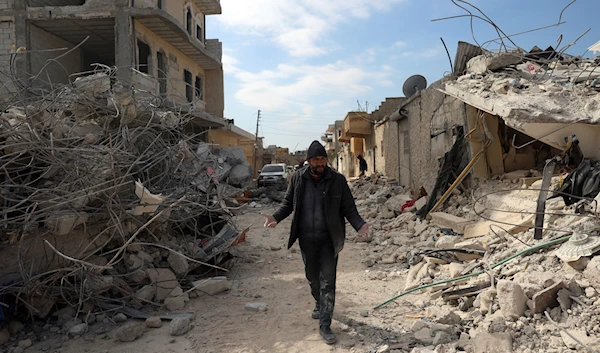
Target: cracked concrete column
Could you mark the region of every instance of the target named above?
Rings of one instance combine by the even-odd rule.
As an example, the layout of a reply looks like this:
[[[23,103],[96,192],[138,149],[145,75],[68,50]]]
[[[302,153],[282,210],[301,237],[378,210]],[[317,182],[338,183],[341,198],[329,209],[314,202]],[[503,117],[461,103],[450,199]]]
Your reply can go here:
[[[125,82],[131,83],[132,76],[133,58],[132,25],[132,19],[129,12],[129,0],[116,0],[117,12],[115,18],[115,64],[118,68],[116,76]]]
[[[16,48],[24,47],[29,51],[31,48],[29,22],[27,19],[26,7],[27,7],[26,0],[14,0],[14,31]],[[31,72],[31,56],[28,54],[19,54],[16,61],[17,71],[17,75],[20,81],[25,85],[27,85]]]

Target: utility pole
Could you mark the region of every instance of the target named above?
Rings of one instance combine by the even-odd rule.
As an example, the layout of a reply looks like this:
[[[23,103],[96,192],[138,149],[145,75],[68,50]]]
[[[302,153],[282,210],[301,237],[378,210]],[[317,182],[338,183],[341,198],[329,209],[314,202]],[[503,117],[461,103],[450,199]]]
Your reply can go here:
[[[257,163],[258,155],[257,157],[258,147],[258,143],[259,139],[258,135],[259,131],[259,125],[261,112],[259,109],[257,115],[256,130],[255,137],[254,156],[254,171],[255,175],[258,175],[257,167]]]

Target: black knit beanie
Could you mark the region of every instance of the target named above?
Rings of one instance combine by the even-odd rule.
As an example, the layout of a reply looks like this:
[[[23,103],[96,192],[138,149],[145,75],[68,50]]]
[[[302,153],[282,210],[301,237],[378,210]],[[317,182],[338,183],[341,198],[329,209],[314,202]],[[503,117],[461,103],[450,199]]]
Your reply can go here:
[[[306,159],[308,160],[314,157],[320,156],[325,157],[327,157],[327,153],[326,153],[325,149],[321,143],[315,140],[311,144],[307,151]]]

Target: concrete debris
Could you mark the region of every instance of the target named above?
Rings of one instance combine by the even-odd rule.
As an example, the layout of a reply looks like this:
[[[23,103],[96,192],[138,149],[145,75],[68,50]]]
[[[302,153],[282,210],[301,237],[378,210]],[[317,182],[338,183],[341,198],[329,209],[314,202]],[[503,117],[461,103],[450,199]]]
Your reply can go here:
[[[505,280],[500,280],[497,284],[497,295],[500,307],[505,317],[510,319],[515,320],[522,316],[527,308],[526,303],[528,299],[520,285],[511,281]]]
[[[251,303],[247,303],[244,307],[244,309],[247,311],[258,312],[266,311],[267,309],[267,304],[262,302],[255,302]]]
[[[508,66],[517,64],[522,62],[522,56],[520,52],[508,52],[502,53],[488,53],[474,57],[467,62],[467,72],[474,74],[483,74],[489,71],[497,70]]]
[[[172,320],[170,324],[169,325],[169,331],[172,336],[180,336],[185,334],[189,331],[191,326],[191,322],[189,318],[177,318],[173,320]]]
[[[115,339],[124,342],[132,342],[134,341],[143,335],[145,328],[145,324],[135,323],[130,323],[118,328],[115,332]]]

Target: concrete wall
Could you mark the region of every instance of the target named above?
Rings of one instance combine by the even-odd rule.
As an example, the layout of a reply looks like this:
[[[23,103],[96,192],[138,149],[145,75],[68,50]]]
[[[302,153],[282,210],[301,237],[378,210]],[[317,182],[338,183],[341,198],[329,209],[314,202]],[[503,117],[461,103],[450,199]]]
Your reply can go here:
[[[13,0],[0,0],[0,9],[5,9],[12,8],[13,4]]]
[[[159,51],[163,51],[167,61],[167,96],[175,103],[186,103],[186,84],[184,80],[184,70],[188,70],[192,75],[192,85],[194,85],[196,75],[202,75],[204,84],[204,90],[205,100],[207,95],[206,88],[206,71],[196,63],[160,37],[136,21],[136,35],[137,39],[142,41],[150,46],[151,52],[151,75],[158,78],[157,55]],[[198,101],[197,106],[204,108],[205,101]]]
[[[403,154],[404,146],[401,147],[401,169],[409,159],[410,188],[419,189],[422,185],[429,193],[434,186],[438,171],[438,161],[452,146],[455,140],[456,126],[462,126],[466,132],[466,111],[462,102],[436,90],[443,84],[439,80],[422,92],[420,97],[409,103],[404,109],[408,114],[408,129],[410,148],[410,159]],[[403,134],[404,129],[401,121],[401,145],[404,141]],[[402,174],[400,179],[405,180]]]
[[[204,21],[204,16],[197,6],[194,5],[193,2],[184,0],[163,0],[163,8],[168,14],[172,16],[186,29],[186,12],[187,8],[191,8],[192,12],[192,36],[196,39],[196,25],[198,21],[200,23],[204,33],[206,28]]]
[[[216,148],[225,148],[235,146],[241,147],[244,151],[246,157],[251,166],[253,166],[253,161],[254,145],[255,141],[242,136],[236,134],[228,130],[224,129],[212,129],[208,131],[207,139],[208,143],[215,144],[217,145]]]
[[[61,65],[52,61],[47,64],[47,61],[56,57],[64,53],[63,51],[53,51],[47,52],[41,51],[46,49],[67,48],[72,49],[75,45],[60,38],[34,25],[30,25],[30,35],[31,49],[33,52],[29,54],[31,59],[31,74],[35,76],[41,73],[38,80],[33,82],[34,86],[43,86],[47,88],[58,83],[65,84],[69,84],[69,75],[75,73],[83,71],[83,54],[80,48],[74,50],[58,60]]]
[[[0,70],[3,74],[0,80],[0,104],[4,99],[2,98],[9,98],[9,92],[14,92],[14,86],[8,78],[9,72],[9,60],[10,58],[8,54],[11,52],[14,41],[14,26],[13,22],[7,22],[0,22]],[[0,0],[3,4],[7,4],[9,0]]]
[[[399,182],[401,186],[411,187],[412,176],[411,165],[411,154],[413,153],[411,148],[410,123],[408,119],[404,119],[396,122],[396,129],[395,136],[397,139],[395,146],[397,150],[396,156],[397,165],[395,165],[398,174],[399,172]],[[418,155],[413,155],[417,159],[422,157]]]
[[[218,117],[224,117],[224,78],[222,69],[217,69],[215,70],[206,70],[204,88],[205,88],[204,99],[206,103],[206,111],[211,114]]]

